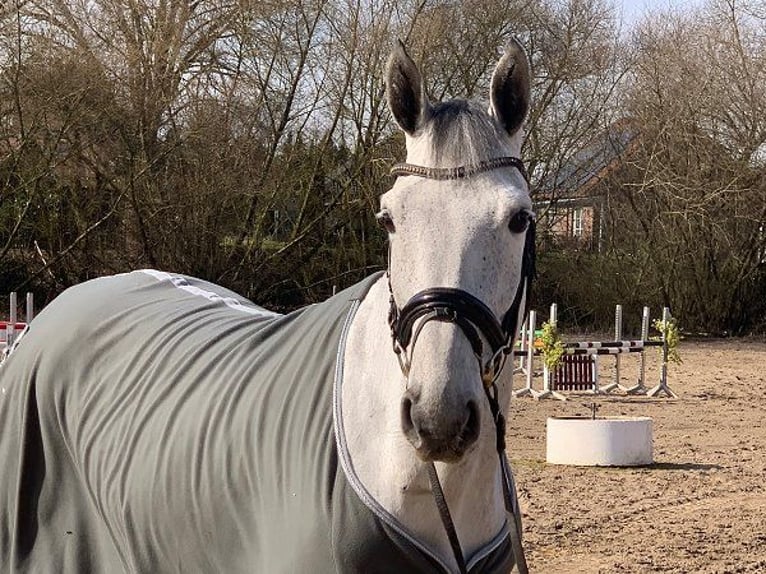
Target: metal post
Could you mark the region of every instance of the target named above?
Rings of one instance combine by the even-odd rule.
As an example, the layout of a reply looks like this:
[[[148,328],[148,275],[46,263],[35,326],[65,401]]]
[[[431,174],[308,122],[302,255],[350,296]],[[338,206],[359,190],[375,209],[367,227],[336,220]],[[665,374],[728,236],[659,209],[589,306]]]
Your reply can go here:
[[[536,311],[530,310],[526,324],[528,328],[523,334],[523,338],[526,342],[524,349],[526,352],[526,370],[521,369],[526,375],[526,385],[522,388],[514,391],[512,395],[517,397],[526,396],[537,397],[537,392],[532,387],[533,372],[534,342],[536,322]]]
[[[639,371],[637,384],[627,390],[627,394],[646,394],[648,390],[645,384],[646,358],[646,348],[640,353],[639,362]],[[650,312],[650,308],[644,305],[642,316],[641,339],[645,344],[648,340],[649,334]]]
[[[16,323],[17,319],[17,292],[11,292],[9,297],[10,301],[10,315],[9,313],[11,323]]]
[[[547,393],[551,393],[551,374],[546,364],[544,362],[543,369],[543,379],[544,383],[543,390]],[[555,328],[557,324],[557,303],[551,303],[549,311],[549,324]]]
[[[528,320],[529,324],[527,347],[527,364],[526,383],[528,388],[532,391],[532,385],[534,373],[535,336],[536,326],[536,311],[530,311]]]
[[[662,333],[662,361],[660,379],[659,384],[648,391],[647,396],[657,396],[662,392],[666,393],[667,396],[671,398],[677,398],[677,395],[671,390],[667,384],[668,345],[665,332]],[[670,318],[669,308],[664,307],[662,316],[663,324],[666,326]]]
[[[599,374],[599,364],[600,360],[598,355],[595,355],[592,357],[593,363],[594,378],[593,383],[593,394],[601,394],[602,390],[600,389],[598,380]]]
[[[615,341],[622,341],[622,306],[618,304],[615,308]],[[616,387],[620,387],[620,361],[621,357],[618,353],[615,358],[614,382]]]
[[[28,292],[26,295],[26,309],[25,322],[28,324],[33,320],[34,316],[34,297],[32,292]]]
[[[17,321],[17,292],[11,292],[9,297],[10,301],[10,317],[9,321],[6,325],[6,344],[8,348],[11,348],[13,344],[15,336],[15,328]]]
[[[587,391],[588,394],[598,395],[604,393],[604,390],[600,388],[598,381],[599,367],[599,354],[589,354],[583,356],[584,360],[592,361],[592,366],[593,374],[591,382],[593,386],[592,390]]]
[[[627,390],[620,382],[620,354],[615,354],[614,381],[601,389],[601,392],[608,393],[616,389]],[[615,341],[622,341],[622,322],[623,314],[622,305],[617,304],[615,310]]]
[[[517,373],[526,374],[525,364],[528,338],[527,331],[528,317],[522,324],[519,335],[519,367],[514,367],[513,374]]]

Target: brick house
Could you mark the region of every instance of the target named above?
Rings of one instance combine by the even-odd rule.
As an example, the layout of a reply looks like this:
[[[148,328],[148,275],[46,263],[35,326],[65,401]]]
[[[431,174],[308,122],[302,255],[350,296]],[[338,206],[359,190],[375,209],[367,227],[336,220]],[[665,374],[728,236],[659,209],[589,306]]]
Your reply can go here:
[[[635,147],[637,131],[631,129],[628,120],[615,123],[574,154],[555,171],[541,181],[536,189],[535,208],[538,214],[540,237],[543,244],[551,244],[567,249],[601,251],[604,238],[603,217],[609,190],[625,166],[625,161]]]

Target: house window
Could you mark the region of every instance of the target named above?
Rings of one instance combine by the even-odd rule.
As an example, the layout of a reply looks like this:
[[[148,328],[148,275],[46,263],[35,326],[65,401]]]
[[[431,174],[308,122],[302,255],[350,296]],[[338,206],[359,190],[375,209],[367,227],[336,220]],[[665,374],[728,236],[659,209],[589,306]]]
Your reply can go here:
[[[582,237],[583,233],[583,209],[580,207],[573,209],[572,214],[572,236],[577,237]]]

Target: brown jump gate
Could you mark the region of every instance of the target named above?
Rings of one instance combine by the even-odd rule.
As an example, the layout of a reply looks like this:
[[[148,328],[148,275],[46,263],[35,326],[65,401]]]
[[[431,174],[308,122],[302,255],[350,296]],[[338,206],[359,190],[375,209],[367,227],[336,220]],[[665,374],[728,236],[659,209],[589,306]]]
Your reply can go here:
[[[591,391],[595,389],[597,373],[596,360],[594,355],[588,354],[564,354],[561,358],[561,362],[551,377],[552,390],[557,391]]]

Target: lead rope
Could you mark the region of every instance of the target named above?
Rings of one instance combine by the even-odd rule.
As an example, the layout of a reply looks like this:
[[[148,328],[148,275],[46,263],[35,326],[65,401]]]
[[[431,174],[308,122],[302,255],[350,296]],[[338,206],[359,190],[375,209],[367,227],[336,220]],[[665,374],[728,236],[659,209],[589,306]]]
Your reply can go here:
[[[505,440],[506,423],[505,418],[500,411],[497,395],[497,388],[494,382],[491,386],[484,388],[489,402],[491,412],[496,425],[496,443],[499,460],[506,512],[511,516],[508,522],[510,540],[517,570],[521,574],[528,574],[528,568],[521,540],[520,511],[515,494],[515,487],[505,454],[506,445]]]
[[[520,510],[515,502],[515,490],[505,454],[505,437],[506,425],[505,418],[500,410],[497,394],[497,386],[493,381],[485,390],[493,420],[496,427],[496,444],[499,460],[503,490],[503,495],[506,511],[509,516],[508,524],[510,540],[515,563],[519,574],[528,574],[528,568],[522,544],[518,518]],[[457,533],[433,462],[429,462],[426,466],[433,496],[443,525],[449,540],[460,574],[467,574],[467,567]]]
[[[433,496],[452,549],[460,574],[467,574],[467,569],[461,546],[438,476],[435,466],[433,462],[429,462],[426,466]]]

